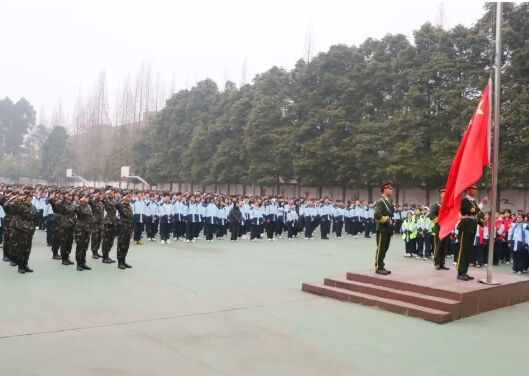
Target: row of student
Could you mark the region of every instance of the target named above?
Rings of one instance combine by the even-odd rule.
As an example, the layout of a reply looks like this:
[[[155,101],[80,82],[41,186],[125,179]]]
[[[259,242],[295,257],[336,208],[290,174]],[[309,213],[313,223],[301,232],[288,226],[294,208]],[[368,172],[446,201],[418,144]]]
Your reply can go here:
[[[520,274],[529,272],[529,217],[519,212],[513,215],[510,210],[497,211],[494,228],[493,265],[506,264],[512,264],[512,273]],[[405,246],[405,258],[414,256],[418,259],[431,259],[431,245],[434,234],[431,230],[431,222],[427,217],[422,220],[414,216],[409,212],[401,227],[402,235]],[[492,230],[492,224],[490,218],[490,212],[485,212],[484,217],[484,226],[477,226],[470,266],[480,268],[487,265],[489,249],[490,234]],[[448,256],[454,258],[453,265],[457,264],[459,245],[457,224],[455,229],[450,233],[450,244]],[[421,253],[419,245],[421,238],[424,245],[424,253]],[[426,226],[420,224],[426,223]]]

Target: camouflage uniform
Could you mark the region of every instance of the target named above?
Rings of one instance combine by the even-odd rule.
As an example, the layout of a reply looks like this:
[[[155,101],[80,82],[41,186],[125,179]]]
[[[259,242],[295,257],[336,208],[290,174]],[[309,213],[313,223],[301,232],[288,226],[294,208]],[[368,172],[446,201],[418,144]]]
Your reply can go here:
[[[70,202],[69,204],[66,200],[56,201],[51,198],[50,203],[55,202],[55,207],[52,206],[54,213],[60,213],[62,216],[61,224],[59,230],[58,229],[60,239],[61,257],[64,264],[73,264],[69,259],[70,254],[72,249],[74,233],[75,229],[75,213],[73,204]],[[57,211],[55,210],[57,207]],[[55,236],[55,229],[54,234]],[[55,223],[55,217],[54,220]]]
[[[103,258],[103,262],[109,263],[114,261],[110,259],[109,254],[114,242],[114,238],[116,237],[116,226],[117,222],[116,211],[116,207],[117,203],[114,197],[107,197],[106,195],[102,197],[101,202],[105,208],[106,214],[104,221],[104,231],[102,247]]]
[[[75,229],[76,255],[77,268],[83,270],[83,266],[86,266],[86,251],[87,251],[90,239],[90,230],[92,218],[92,212],[91,208],[88,204],[84,204],[78,203],[74,210],[78,220]]]
[[[131,204],[123,201],[116,206],[120,214],[120,219],[118,227],[118,238],[117,253],[118,265],[122,270],[124,266],[125,267],[130,267],[130,265],[126,264],[126,258],[130,244],[133,228],[133,213]]]
[[[28,262],[31,251],[33,235],[35,231],[35,210],[31,203],[27,203],[24,199],[16,199],[12,201],[12,208],[13,214],[10,224],[13,250],[16,250],[16,258],[18,265],[18,270],[21,274],[32,270],[28,268]]]
[[[103,237],[103,230],[104,210],[104,206],[100,200],[91,199],[89,203],[92,213],[91,238],[91,249],[93,254],[92,258],[97,259],[100,257],[97,253],[102,241]]]
[[[59,250],[61,246],[61,232],[63,227],[64,217],[59,211],[59,206],[62,202],[62,200],[57,200],[54,198],[49,200],[49,202],[52,207],[54,213],[53,218],[51,222],[52,236],[52,247],[51,247],[53,258],[60,259],[59,254]]]
[[[6,198],[2,204],[4,208],[5,213],[6,213],[4,221],[4,247],[3,245],[4,256],[10,259],[11,266],[17,266],[16,258],[15,249],[12,244],[12,230],[10,227],[10,223],[13,217],[13,198],[9,199]]]

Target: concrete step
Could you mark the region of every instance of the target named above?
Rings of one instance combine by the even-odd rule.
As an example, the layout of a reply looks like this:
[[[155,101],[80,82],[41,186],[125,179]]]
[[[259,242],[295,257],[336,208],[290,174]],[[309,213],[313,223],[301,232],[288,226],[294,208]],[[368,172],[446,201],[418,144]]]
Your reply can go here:
[[[437,288],[430,286],[424,286],[417,280],[413,280],[414,276],[410,276],[410,282],[395,280],[396,276],[391,275],[387,276],[384,276],[377,274],[373,271],[368,273],[364,272],[347,272],[347,278],[348,280],[357,282],[366,283],[373,285],[391,288],[397,290],[407,291],[450,300],[461,301],[462,299],[462,294],[454,291],[449,291],[445,289]],[[438,273],[448,273],[444,271]]]
[[[399,301],[437,310],[449,312],[452,319],[456,319],[460,317],[460,310],[461,302],[456,300],[448,299],[430,295],[407,291],[356,281],[352,281],[344,277],[333,277],[324,279],[324,284],[328,286],[347,289],[356,292]]]
[[[303,283],[302,290],[304,291],[326,296],[345,301],[371,306],[375,306],[381,309],[410,316],[419,318],[438,323],[443,323],[453,320],[450,312],[426,307],[396,300],[353,291],[343,288],[329,286],[322,282],[312,282],[310,283]]]

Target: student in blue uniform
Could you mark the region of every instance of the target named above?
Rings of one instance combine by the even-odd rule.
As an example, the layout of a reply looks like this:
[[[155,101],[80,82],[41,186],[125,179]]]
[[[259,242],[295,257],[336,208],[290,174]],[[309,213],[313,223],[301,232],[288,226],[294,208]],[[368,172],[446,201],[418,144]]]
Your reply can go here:
[[[328,234],[330,233],[330,226],[332,213],[333,209],[330,203],[330,197],[325,197],[323,201],[320,205],[317,211],[317,214],[319,218],[321,239],[325,240],[329,240]]]
[[[204,217],[206,233],[206,242],[208,243],[213,242],[213,235],[216,229],[216,226],[218,222],[218,208],[216,204],[215,205],[215,200],[213,196],[209,196],[205,198],[207,204],[205,211]]]
[[[308,202],[308,206],[304,209],[305,231],[305,240],[312,240],[313,238],[314,220],[315,222],[316,212],[313,199],[309,199]]]
[[[144,225],[146,221],[147,215],[147,206],[144,200],[142,191],[136,191],[134,200],[131,204],[133,215],[134,222],[133,239],[135,245],[142,245],[141,239]]]
[[[163,203],[159,207],[160,229],[161,244],[171,244],[171,241],[169,239],[172,223],[173,207],[170,203],[170,193],[165,193],[163,197]]]
[[[299,219],[299,215],[296,211],[296,207],[294,203],[292,203],[286,215],[287,231],[288,240],[292,240],[296,234],[297,223]]]
[[[342,239],[342,231],[345,219],[345,207],[343,202],[344,201],[338,200],[336,208],[334,209],[333,216],[334,225],[336,237],[339,239]]]
[[[196,234],[197,230],[201,218],[199,211],[198,205],[195,201],[195,195],[190,195],[187,205],[186,226],[186,242],[188,243],[192,242],[196,242],[197,238]]]
[[[52,225],[54,214],[52,207],[50,203],[46,201],[46,204],[43,211],[43,217],[45,221],[46,229],[46,240],[47,246],[51,247],[52,245],[53,240]]]

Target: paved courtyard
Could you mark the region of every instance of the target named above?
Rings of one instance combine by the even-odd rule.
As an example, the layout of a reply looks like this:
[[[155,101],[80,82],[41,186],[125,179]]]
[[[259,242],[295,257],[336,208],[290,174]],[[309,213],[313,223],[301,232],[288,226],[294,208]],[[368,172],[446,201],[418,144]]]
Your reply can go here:
[[[20,275],[5,262],[0,267],[0,376],[31,375],[71,376],[76,375],[185,375],[234,375],[304,375],[481,375],[520,374],[527,369],[526,353],[529,334],[529,307],[527,303],[440,325],[367,307],[311,295],[301,291],[301,283],[344,274],[348,271],[372,268],[374,256],[374,239],[304,240],[251,243],[247,241],[232,243],[226,240],[207,245],[203,239],[196,244],[176,243],[169,245],[147,242],[142,246],[132,245],[127,260],[134,268],[122,272],[115,264],[109,265],[89,259],[92,271],[77,272],[74,266],[65,267],[51,257],[51,250],[44,244],[45,233],[37,231],[29,265],[36,271],[32,274]],[[395,237],[386,260],[388,267],[417,263],[431,268],[430,262],[404,258],[402,239]],[[509,265],[496,267],[496,280],[509,271]]]

